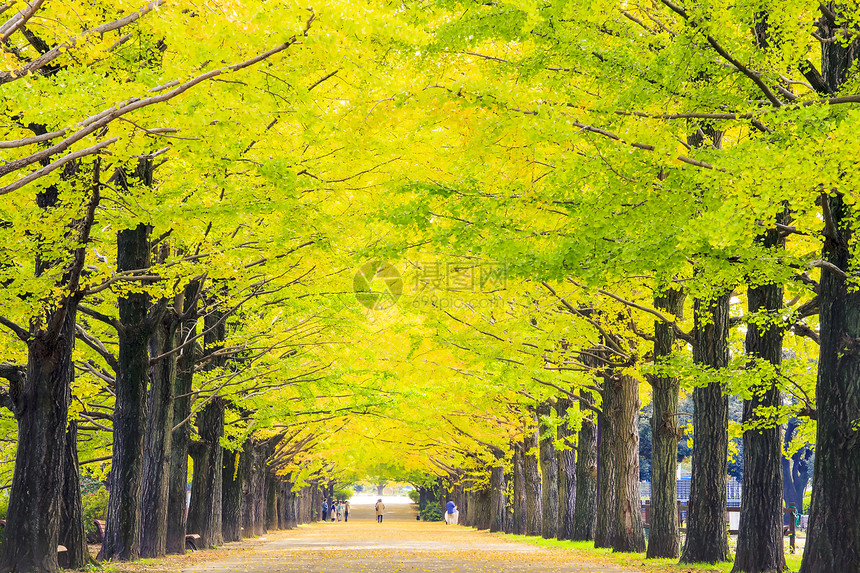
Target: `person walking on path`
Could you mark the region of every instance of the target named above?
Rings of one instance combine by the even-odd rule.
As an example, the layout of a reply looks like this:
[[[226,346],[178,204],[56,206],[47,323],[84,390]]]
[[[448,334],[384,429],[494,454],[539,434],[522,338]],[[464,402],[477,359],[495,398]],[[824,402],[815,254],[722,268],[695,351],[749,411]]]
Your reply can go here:
[[[350,508],[350,504],[349,500],[346,500],[344,504],[344,521],[348,523],[349,512]]]
[[[380,497],[376,503],[375,507],[377,520],[378,523],[382,523],[385,506]]]
[[[325,497],[322,502],[321,513],[322,517],[322,521],[325,522],[327,521],[328,509],[327,499]]]
[[[344,505],[342,500],[340,500],[337,505],[337,521],[339,522],[343,520],[344,516]]]
[[[458,523],[459,512],[457,506],[452,500],[448,500],[446,505],[445,522],[449,525]]]

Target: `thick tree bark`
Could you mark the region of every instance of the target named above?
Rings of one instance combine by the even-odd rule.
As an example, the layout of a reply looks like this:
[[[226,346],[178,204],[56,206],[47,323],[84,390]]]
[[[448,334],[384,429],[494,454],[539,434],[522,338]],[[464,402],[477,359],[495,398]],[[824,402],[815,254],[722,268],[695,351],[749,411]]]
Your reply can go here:
[[[752,397],[744,401],[743,421],[746,428],[743,435],[743,483],[739,531],[733,572],[760,573],[780,572],[786,569],[783,544],[782,477],[781,473],[782,457],[780,429],[776,420],[760,418],[758,408],[778,408],[781,404],[780,392],[775,379],[767,379],[752,388]],[[783,332],[779,323],[783,293],[780,285],[769,284],[748,288],[748,308],[750,314],[766,313],[770,320],[763,324],[756,321],[748,325],[745,344],[747,356],[765,360],[777,366],[781,364]],[[778,231],[769,231],[764,243],[766,247],[778,246],[780,242]]]
[[[104,541],[99,555],[100,559],[128,561],[140,558],[142,480],[145,436],[146,432],[146,390],[149,379],[149,339],[153,326],[148,319],[148,294],[135,292],[119,299],[119,345],[114,416],[112,462],[110,477],[111,484]],[[151,227],[141,224],[134,228],[117,232],[117,270],[121,272],[148,268],[150,260],[149,238]]]
[[[551,432],[541,426],[539,432],[540,436],[539,445],[541,476],[541,496],[543,515],[542,519],[541,534],[543,538],[551,539],[555,537],[557,532],[559,515],[558,466],[555,445],[555,432]],[[538,408],[539,418],[550,417],[553,412],[552,405],[545,403]]]
[[[490,491],[486,489],[475,493],[475,527],[480,530],[490,530],[491,514],[491,498]]]
[[[560,398],[556,405],[557,414],[563,421],[558,427],[557,438],[562,447],[557,453],[558,465],[559,517],[556,538],[562,540],[572,540],[574,533],[574,521],[576,501],[576,491],[577,487],[575,453],[572,437],[576,434],[567,422],[568,410],[572,408],[572,401],[567,398]]]
[[[526,529],[525,534],[533,536],[541,535],[543,515],[541,493],[541,478],[537,460],[539,445],[537,430],[526,431],[525,439],[524,466],[526,498]]]
[[[317,521],[321,519],[321,506],[323,497],[317,482],[314,482],[310,488],[310,516],[311,521]],[[243,512],[243,527],[245,527],[245,532],[243,536],[248,537],[250,534],[245,524],[246,522],[245,512]],[[248,512],[251,509],[243,498],[243,505]],[[247,457],[247,450],[243,450],[243,451]],[[243,490],[248,489],[246,485]],[[246,441],[246,448],[248,445]],[[246,463],[248,458],[246,457]]]
[[[526,489],[524,467],[524,445],[522,441],[514,443],[513,466],[513,509],[512,530],[513,534],[522,535],[526,534]]]
[[[614,551],[623,552],[644,552],[646,548],[640,507],[639,476],[639,448],[638,415],[640,407],[638,380],[631,376],[617,374],[606,381],[606,387],[611,385],[616,386],[617,399],[611,412],[613,432],[615,439],[614,457],[615,483],[615,524],[611,531],[611,545]]]
[[[815,464],[808,534],[800,573],[812,573],[822,571],[860,571],[860,521],[853,516],[860,515],[860,434],[856,426],[860,417],[860,352],[856,341],[860,338],[860,293],[844,278],[824,269],[820,284],[820,354],[816,396],[818,413]],[[853,258],[849,246],[853,231],[850,227],[854,215],[842,195],[825,198],[839,237],[826,239],[824,255],[827,261],[848,273],[852,267]]]
[[[691,491],[688,506],[688,524],[686,540],[681,558],[682,563],[704,562],[711,563],[729,560],[725,521],[728,443],[728,398],[724,395],[720,382],[714,381],[703,387],[695,388],[693,394],[694,410],[693,423],[695,432],[692,461]],[[706,305],[700,300],[694,301],[694,361],[716,372],[728,365],[728,334],[730,293],[725,293]]]
[[[263,535],[265,530],[266,508],[265,485],[265,462],[262,445],[251,440],[247,440],[244,447],[245,471],[242,520],[244,529],[244,536],[247,537]],[[321,507],[322,493],[317,507]],[[329,500],[331,506],[331,497],[328,493],[326,496]]]
[[[189,510],[187,528],[190,533],[196,533],[201,536],[200,545],[206,548],[222,544],[222,482],[223,450],[220,444],[220,439],[223,434],[225,402],[222,398],[213,398],[197,415],[197,425],[200,441],[193,444],[191,450],[194,461],[194,470],[192,482],[191,503]]]
[[[58,333],[34,332],[28,344],[28,363],[26,376],[20,385],[15,383],[9,393],[16,397],[18,432],[17,453],[4,534],[2,571],[21,572],[54,573],[58,571],[57,552],[60,525],[61,497],[64,486],[64,459],[67,454],[66,433],[70,387],[73,376],[72,357],[76,303],[67,303],[66,307],[57,311],[66,313]]]
[[[471,517],[474,509],[473,496],[472,492],[464,489],[462,492],[462,496],[461,503],[458,503],[459,515],[459,524],[466,526],[472,526],[474,523]]]
[[[237,541],[241,540],[242,516],[242,493],[244,481],[244,466],[241,453],[224,449],[223,454],[222,481],[222,537],[225,542]]]
[[[180,351],[177,358],[174,394],[170,459],[170,476],[168,488],[168,513],[166,551],[172,554],[185,554],[185,543],[187,512],[188,454],[191,427],[188,419],[191,413],[191,395],[197,344],[189,344]],[[193,281],[186,287],[183,312],[188,318],[182,323],[180,342],[191,341],[196,335],[198,281]]]
[[[860,432],[857,427],[860,416],[860,350],[857,342],[860,337],[860,291],[843,275],[824,269],[821,274],[819,295],[820,351],[816,398],[818,413],[815,462],[808,534],[800,572],[807,573],[826,571],[860,571],[860,505]],[[857,215],[855,201],[844,198],[848,193],[839,192],[821,197],[825,226],[824,260],[851,276],[856,269],[854,235]],[[853,35],[851,43],[835,42],[822,44],[822,74],[827,85],[834,91],[838,90],[850,76],[860,52],[860,43]],[[831,34],[826,39],[841,34],[846,21],[852,22],[846,6],[828,1],[829,8],[838,14],[835,22],[824,16],[819,22],[819,33]],[[852,24],[851,33],[856,34],[856,24]]]
[[[141,557],[155,557],[164,555],[167,549],[168,503],[171,460],[174,391],[176,382],[177,355],[174,353],[160,360],[152,366],[150,388],[147,403],[147,423],[143,472]],[[154,355],[165,354],[175,349],[179,343],[180,326],[178,316],[173,312],[166,312],[155,329],[150,344]]]
[[[264,533],[278,529],[277,512],[277,502],[278,480],[273,471],[269,469],[264,469],[264,480],[266,506],[265,509],[265,528]]]
[[[490,517],[489,528],[491,532],[504,532],[506,527],[506,482],[503,463],[503,454],[500,452],[496,462],[500,465],[495,465],[491,468],[490,485],[490,505],[489,509]]]
[[[677,513],[677,460],[678,442],[681,437],[678,416],[678,401],[680,385],[678,378],[666,376],[655,376],[651,379],[653,411],[651,420],[652,438],[650,527],[647,554],[647,558],[678,558],[680,550],[680,536]],[[672,355],[676,339],[673,327],[661,321],[655,321],[655,335],[654,350],[655,364]],[[679,290],[669,289],[655,298],[655,307],[678,317],[682,317],[685,294]]]
[[[586,413],[579,434],[577,444],[576,477],[576,498],[573,539],[579,541],[590,541],[594,539],[597,511],[597,430],[593,413]],[[582,391],[579,399],[589,405],[594,403],[590,392]]]
[[[284,516],[284,529],[293,529],[298,526],[299,520],[297,509],[297,492],[293,491],[294,485],[292,474],[289,474],[285,480],[283,488],[286,502]]]
[[[61,521],[59,541],[67,550],[61,564],[65,569],[79,569],[94,562],[89,553],[83,519],[83,512],[80,485],[80,476],[77,449],[77,421],[69,421],[66,436],[66,447],[63,491],[61,500],[62,504]]]
[[[616,398],[613,386],[608,380],[604,380],[603,400],[601,411],[598,415],[597,441],[598,449],[598,473],[597,510],[594,536],[595,548],[611,547],[612,534],[616,516],[615,481],[616,483],[614,458],[615,442],[614,429],[611,422],[611,413],[615,405]]]

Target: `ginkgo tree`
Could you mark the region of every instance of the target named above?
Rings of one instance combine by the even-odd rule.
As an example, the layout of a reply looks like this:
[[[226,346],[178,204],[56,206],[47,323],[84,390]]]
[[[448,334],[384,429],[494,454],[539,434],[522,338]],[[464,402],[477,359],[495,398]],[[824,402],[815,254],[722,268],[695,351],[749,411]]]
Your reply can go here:
[[[144,438],[170,452],[174,515],[182,514],[189,449],[194,450],[194,496],[193,522],[208,543],[217,543],[224,529],[218,478],[243,467],[254,484],[255,529],[276,481],[264,467],[267,456],[297,492],[341,474],[332,457],[361,468],[367,461],[349,453],[376,439],[377,457],[409,461],[402,467],[468,482],[468,520],[507,528],[501,484],[522,465],[528,478],[514,479],[514,507],[525,488],[527,531],[558,536],[554,477],[570,441],[561,419],[582,427],[577,445],[583,467],[590,464],[592,409],[605,429],[626,429],[652,382],[663,460],[680,434],[674,418],[679,383],[690,388],[695,401],[694,489],[683,561],[724,561],[729,551],[723,520],[730,392],[746,398],[746,466],[769,478],[761,507],[743,512],[736,571],[783,570],[777,424],[791,414],[816,417],[816,474],[804,571],[857,569],[857,527],[833,520],[856,495],[856,426],[853,267],[853,137],[858,94],[853,69],[855,7],[815,2],[627,2],[479,3],[449,1],[399,7],[331,0],[310,7],[223,0],[189,8],[155,0],[144,5],[102,1],[82,6],[16,2],[2,7],[2,140],[9,157],[0,167],[4,350],[2,403],[18,417],[18,444],[3,562],[7,570],[55,571],[59,529],[59,503],[72,500],[63,542],[76,555],[85,551],[77,502],[76,418],[104,456],[109,431],[113,490],[104,556],[129,560],[144,552],[160,553],[138,511],[142,472],[168,459],[143,458]],[[619,500],[601,499],[599,541],[624,550],[643,548],[630,463],[614,478]],[[677,555],[673,491],[662,487],[649,556]],[[803,377],[805,354],[783,365],[780,346],[811,350],[788,331],[820,342],[816,398]],[[635,444],[614,439],[614,455],[606,439],[599,461],[636,459]],[[791,409],[780,404],[780,390],[799,394]],[[42,492],[36,503],[22,503],[24,488]],[[488,281],[464,283],[486,266]],[[236,535],[236,505],[229,506],[230,531]]]

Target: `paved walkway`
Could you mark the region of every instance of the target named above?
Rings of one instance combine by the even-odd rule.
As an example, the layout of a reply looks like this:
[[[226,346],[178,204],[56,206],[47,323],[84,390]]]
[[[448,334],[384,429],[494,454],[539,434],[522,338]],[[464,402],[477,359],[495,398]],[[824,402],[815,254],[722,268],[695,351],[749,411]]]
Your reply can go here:
[[[530,544],[510,541],[488,533],[442,523],[428,523],[415,520],[415,513],[409,505],[389,503],[383,523],[377,525],[372,505],[353,504],[349,523],[316,523],[287,532],[277,532],[264,542],[237,556],[187,569],[182,573],[231,573],[235,572],[264,573],[311,573],[334,572],[357,573],[433,572],[482,573],[530,573],[535,572],[562,573],[625,573],[633,570],[578,561],[573,554],[561,550],[540,548]]]

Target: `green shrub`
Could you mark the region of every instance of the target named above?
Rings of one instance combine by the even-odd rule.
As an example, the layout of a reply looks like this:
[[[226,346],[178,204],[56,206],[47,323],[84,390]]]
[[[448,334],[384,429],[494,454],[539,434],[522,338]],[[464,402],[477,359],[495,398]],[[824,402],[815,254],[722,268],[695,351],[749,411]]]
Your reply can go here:
[[[108,504],[109,494],[108,490],[103,486],[94,492],[85,494],[82,497],[83,518],[86,531],[88,538],[94,538],[96,531],[94,520],[106,520]]]
[[[7,515],[9,502],[9,490],[3,490],[0,494],[0,519],[7,519]]]
[[[432,501],[427,504],[425,508],[421,512],[421,519],[425,521],[442,521],[444,518],[443,510],[440,504],[436,501]]]
[[[419,503],[420,495],[418,491],[413,489],[408,492],[408,496],[412,501],[414,503]]]
[[[335,490],[333,495],[333,499],[338,500],[348,500],[354,495],[354,491],[347,489],[338,489],[340,490]]]

